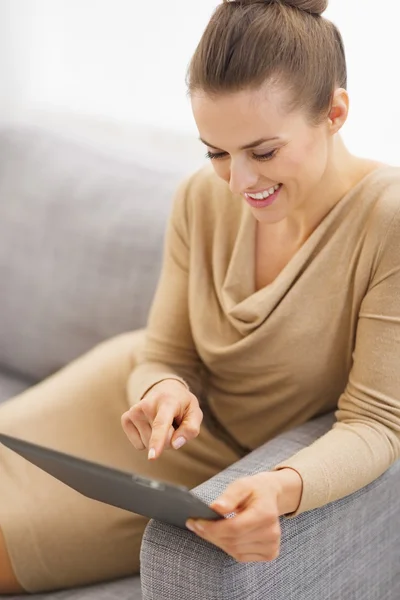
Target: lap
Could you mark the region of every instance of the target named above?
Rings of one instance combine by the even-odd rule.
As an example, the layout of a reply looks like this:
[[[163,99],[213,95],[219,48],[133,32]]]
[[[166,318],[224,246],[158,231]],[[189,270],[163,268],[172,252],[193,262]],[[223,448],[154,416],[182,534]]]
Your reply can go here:
[[[126,387],[128,376],[133,368],[143,340],[143,334],[134,333],[118,337],[99,346],[55,375],[0,407],[0,431],[117,468],[191,487],[198,485],[239,458],[232,451],[203,427],[198,438],[179,451],[167,451],[158,461],[149,463],[145,453],[135,451],[121,429],[120,418],[128,405]],[[85,498],[5,448],[0,447],[0,477],[2,481],[2,493],[0,497],[0,522],[15,572],[24,589],[33,591],[80,585],[131,574],[138,570],[140,541],[146,522],[144,518]]]

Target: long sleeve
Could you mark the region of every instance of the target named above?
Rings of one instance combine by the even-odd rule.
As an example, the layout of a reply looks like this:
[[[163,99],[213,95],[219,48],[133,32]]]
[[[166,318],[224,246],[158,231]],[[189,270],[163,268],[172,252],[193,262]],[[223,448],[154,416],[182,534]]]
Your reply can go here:
[[[208,169],[192,177],[178,192],[166,234],[163,268],[148,322],[147,343],[142,357],[129,382],[131,403],[137,402],[149,388],[163,379],[174,378],[185,382],[200,400],[205,397],[216,418],[236,441],[246,448],[255,448],[280,433],[324,412],[336,409],[336,423],[327,434],[275,468],[289,467],[299,472],[304,484],[301,502],[296,514],[322,506],[359,490],[383,474],[400,456],[400,170],[394,167],[383,167],[370,173],[341,199],[273,282],[261,290],[254,291],[255,243],[255,221],[241,198],[233,195],[226,184]]]
[[[172,212],[167,227],[164,246],[163,264],[159,281],[149,316],[146,334],[146,344],[138,365],[131,374],[128,384],[129,394],[131,404],[137,403],[152,386],[165,379],[176,379],[187,385],[198,397],[201,389],[201,378],[202,366],[193,341],[189,316],[188,294],[190,253],[188,235],[187,209],[185,201],[190,184],[190,180],[180,186],[174,201]]]
[[[386,236],[382,241],[368,291],[362,303],[358,321],[353,364],[346,388],[338,403],[337,421],[329,432],[310,446],[275,468],[291,467],[300,474],[304,483],[301,503],[294,516],[344,497],[362,488],[383,474],[400,456],[400,234],[399,210],[393,219]]]

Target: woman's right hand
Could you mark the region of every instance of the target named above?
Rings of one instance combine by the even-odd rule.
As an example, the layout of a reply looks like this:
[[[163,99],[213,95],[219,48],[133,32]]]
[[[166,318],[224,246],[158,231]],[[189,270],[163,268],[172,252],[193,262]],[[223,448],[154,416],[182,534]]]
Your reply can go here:
[[[148,449],[148,456],[151,461],[158,458],[164,450],[169,448],[180,449],[186,442],[198,437],[203,417],[197,398],[178,380],[169,379],[162,381],[151,388],[139,402],[122,415],[121,421],[124,432],[137,450],[143,450]]]

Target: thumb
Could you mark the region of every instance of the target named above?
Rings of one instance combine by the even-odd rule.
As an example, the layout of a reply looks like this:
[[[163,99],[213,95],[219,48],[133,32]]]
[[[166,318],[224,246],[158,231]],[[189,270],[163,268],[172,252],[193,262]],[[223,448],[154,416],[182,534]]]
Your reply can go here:
[[[211,505],[212,508],[223,515],[236,511],[246,505],[252,494],[252,490],[248,483],[242,480],[238,480],[229,485],[220,497],[217,498]]]

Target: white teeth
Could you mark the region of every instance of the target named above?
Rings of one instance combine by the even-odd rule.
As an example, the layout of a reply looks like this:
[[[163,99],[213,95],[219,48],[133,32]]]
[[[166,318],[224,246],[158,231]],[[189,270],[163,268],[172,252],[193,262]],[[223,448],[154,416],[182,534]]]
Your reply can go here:
[[[279,184],[269,189],[262,192],[255,194],[251,194],[249,193],[246,195],[253,199],[258,200],[266,199],[267,198],[271,195],[275,193],[281,186],[281,184]]]

